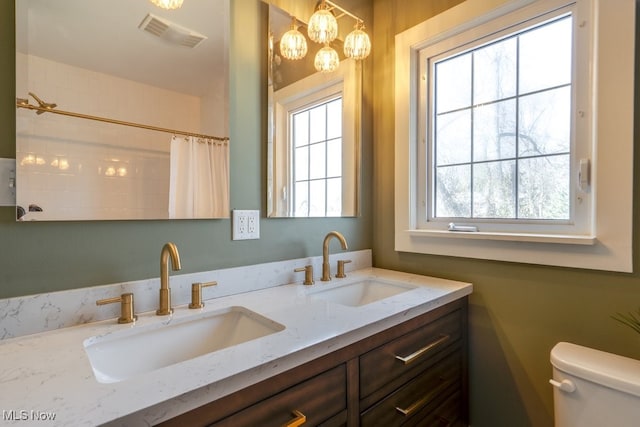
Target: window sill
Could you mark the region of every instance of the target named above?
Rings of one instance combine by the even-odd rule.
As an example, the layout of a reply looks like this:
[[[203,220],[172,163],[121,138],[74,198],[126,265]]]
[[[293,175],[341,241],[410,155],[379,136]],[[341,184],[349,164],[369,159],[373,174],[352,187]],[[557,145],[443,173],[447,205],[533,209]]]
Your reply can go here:
[[[501,241],[527,242],[534,243],[544,243],[578,245],[584,245],[591,246],[596,244],[597,240],[595,236],[583,235],[563,235],[541,234],[517,233],[479,232],[466,232],[442,230],[405,230],[409,236],[418,238],[423,237],[458,239],[492,240]]]

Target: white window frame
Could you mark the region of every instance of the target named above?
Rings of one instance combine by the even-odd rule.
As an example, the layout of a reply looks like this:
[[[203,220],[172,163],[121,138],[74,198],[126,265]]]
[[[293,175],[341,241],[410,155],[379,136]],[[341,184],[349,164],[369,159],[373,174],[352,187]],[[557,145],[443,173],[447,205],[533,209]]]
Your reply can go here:
[[[292,151],[289,143],[291,127],[289,121],[291,114],[305,107],[321,103],[333,97],[341,96],[343,112],[342,119],[342,157],[343,171],[342,176],[343,206],[355,206],[357,173],[349,172],[352,168],[343,166],[355,164],[359,134],[358,128],[360,109],[356,101],[360,99],[360,79],[356,77],[359,70],[354,59],[341,60],[338,70],[331,73],[315,73],[280,89],[273,94],[273,101],[275,128],[273,151],[274,168],[272,175],[274,192],[269,203],[269,216],[293,216],[294,214],[290,199],[293,189],[291,185]]]
[[[290,108],[288,112],[288,139],[287,143],[289,150],[289,168],[288,198],[287,203],[290,215],[294,217],[309,217],[314,216],[309,211],[311,207],[307,206],[307,215],[301,214],[295,210],[296,199],[296,184],[300,182],[306,182],[308,186],[311,181],[324,181],[325,187],[324,214],[319,216],[333,216],[327,214],[327,180],[334,178],[340,178],[341,182],[344,178],[342,175],[342,168],[339,176],[326,176],[326,172],[323,178],[311,178],[310,164],[307,164],[307,178],[296,180],[296,162],[295,151],[298,146],[294,140],[294,116],[299,113],[324,105],[326,110],[326,105],[339,99],[344,103],[343,92],[342,94],[343,85],[339,84],[327,88],[312,95],[307,99],[300,100],[294,104],[301,104],[298,109]],[[321,141],[308,141],[305,145],[309,150],[312,145],[316,144]],[[333,160],[325,156],[324,166],[325,172],[328,164]],[[329,140],[326,137],[322,142],[326,151]],[[340,144],[343,148],[342,127],[341,125]],[[312,192],[308,189],[307,194],[310,198]],[[325,129],[329,125],[325,123]],[[326,94],[326,98],[322,96]]]
[[[592,220],[589,230],[580,234],[547,233],[542,228],[531,232],[454,232],[443,229],[420,229],[419,214],[420,210],[418,153],[420,136],[418,114],[420,77],[419,70],[419,51],[430,45],[466,31],[480,31],[487,22],[515,13],[535,16],[545,11],[577,2],[569,0],[468,0],[396,36],[395,103],[395,250],[400,251],[616,271],[632,272],[633,105],[635,38],[635,0],[617,0],[614,8],[604,0],[578,0],[580,10],[586,11],[587,16],[580,16],[578,25],[587,26],[592,33],[589,49],[594,59],[590,87],[594,100],[588,105],[593,148],[591,167]]]

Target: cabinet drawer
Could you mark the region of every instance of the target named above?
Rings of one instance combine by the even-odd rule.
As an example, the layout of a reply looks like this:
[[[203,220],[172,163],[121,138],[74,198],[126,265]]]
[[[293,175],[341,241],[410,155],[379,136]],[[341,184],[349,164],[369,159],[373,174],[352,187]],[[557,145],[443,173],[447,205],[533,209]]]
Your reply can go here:
[[[347,399],[346,388],[346,366],[342,364],[337,367],[316,376],[232,415],[211,425],[216,427],[229,426],[282,426],[293,421],[297,417],[306,416],[306,425],[322,425],[326,420],[328,425],[335,425],[338,418],[346,418]],[[299,411],[296,416],[293,411]],[[344,411],[343,416],[339,414]]]
[[[459,390],[448,396],[444,402],[434,410],[427,412],[418,414],[405,424],[403,424],[403,427],[417,426],[440,427],[460,427],[464,426],[461,416],[463,410],[462,407],[462,396]]]
[[[457,341],[461,337],[462,325],[462,315],[459,309],[447,315],[428,324],[393,340],[388,343],[370,351],[360,357],[360,395],[362,399],[394,380],[411,371],[418,373],[436,361],[433,356]]]
[[[425,372],[391,394],[361,415],[361,427],[381,425],[387,427],[405,425],[429,425],[422,421],[432,417],[442,405],[447,403],[447,398],[455,393],[460,388],[461,376],[461,355],[459,351],[452,354],[441,362],[431,367]],[[451,404],[454,412],[456,408],[454,399]],[[439,421],[441,417],[435,417],[435,421]]]

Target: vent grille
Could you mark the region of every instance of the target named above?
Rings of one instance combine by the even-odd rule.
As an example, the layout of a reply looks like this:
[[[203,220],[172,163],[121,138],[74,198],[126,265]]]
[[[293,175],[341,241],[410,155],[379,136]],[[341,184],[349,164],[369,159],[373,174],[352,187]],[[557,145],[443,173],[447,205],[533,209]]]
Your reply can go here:
[[[187,47],[194,48],[203,41],[207,39],[207,37],[194,31],[167,20],[151,14],[147,14],[138,28],[169,43]]]

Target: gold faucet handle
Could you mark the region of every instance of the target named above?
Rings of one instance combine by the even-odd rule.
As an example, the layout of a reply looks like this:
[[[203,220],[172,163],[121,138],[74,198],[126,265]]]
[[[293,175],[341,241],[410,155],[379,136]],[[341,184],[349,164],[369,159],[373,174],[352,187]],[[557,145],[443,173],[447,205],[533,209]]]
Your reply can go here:
[[[212,281],[210,282],[202,282],[192,283],[192,301],[189,305],[189,309],[198,309],[204,307],[204,303],[202,300],[202,288],[217,285],[217,281]]]
[[[335,277],[338,278],[345,278],[346,276],[344,269],[345,269],[345,264],[353,262],[350,260],[338,260],[337,263],[337,273]]]
[[[121,315],[118,319],[117,322],[121,324],[129,323],[133,323],[138,317],[134,314],[134,297],[133,293],[123,293],[120,297],[116,297],[104,299],[96,301],[96,305],[103,305],[121,302]]]
[[[315,283],[313,277],[313,266],[311,265],[307,265],[304,267],[294,269],[294,272],[305,272],[305,278],[303,284],[306,285],[312,285]]]

